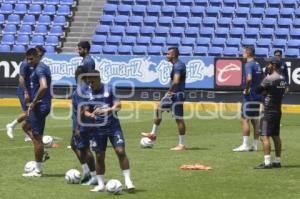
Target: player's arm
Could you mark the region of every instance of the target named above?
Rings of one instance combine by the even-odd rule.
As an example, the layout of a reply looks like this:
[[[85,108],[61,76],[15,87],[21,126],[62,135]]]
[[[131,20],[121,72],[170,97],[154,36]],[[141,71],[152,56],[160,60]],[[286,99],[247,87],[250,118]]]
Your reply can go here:
[[[93,111],[92,113],[90,110],[90,107],[88,106],[83,106],[82,111],[82,115],[85,117],[95,119],[95,115]]]
[[[30,98],[29,100],[28,88],[26,87],[25,78],[25,71],[27,68],[26,63],[22,62],[22,64],[20,66],[19,78],[18,81],[19,81],[19,85],[24,91],[24,96],[26,104],[29,103]]]
[[[244,95],[249,95],[250,91],[250,87],[252,82],[252,69],[247,63],[245,68],[246,74],[245,72],[246,76],[245,88],[243,92]]]
[[[168,95],[172,95],[172,93],[173,93],[175,89],[178,85],[180,83],[180,79],[181,77],[179,73],[175,73],[173,79],[171,86],[168,91],[167,93]]]
[[[256,93],[260,94],[265,95],[267,91],[270,84],[270,82],[268,78],[265,78],[261,83],[256,89],[256,91],[255,89]]]

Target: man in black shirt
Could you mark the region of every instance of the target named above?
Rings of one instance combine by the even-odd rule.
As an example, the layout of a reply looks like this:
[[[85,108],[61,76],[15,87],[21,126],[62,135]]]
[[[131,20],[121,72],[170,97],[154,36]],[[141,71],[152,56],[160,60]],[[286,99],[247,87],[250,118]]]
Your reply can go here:
[[[256,167],[254,168],[259,169],[280,168],[281,166],[280,160],[281,154],[280,124],[281,116],[281,105],[286,86],[285,78],[280,72],[280,62],[275,57],[271,57],[268,61],[267,69],[271,72],[265,78],[257,89],[257,92],[262,94],[264,97],[264,113],[263,117],[261,121],[261,140],[263,145],[264,155],[264,162]],[[270,136],[273,139],[275,147],[275,160],[272,165],[270,152],[271,152]]]

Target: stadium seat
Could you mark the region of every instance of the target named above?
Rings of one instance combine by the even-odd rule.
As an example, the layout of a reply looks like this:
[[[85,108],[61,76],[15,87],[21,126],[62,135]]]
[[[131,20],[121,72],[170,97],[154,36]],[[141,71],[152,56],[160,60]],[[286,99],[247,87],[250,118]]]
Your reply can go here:
[[[110,30],[110,26],[106,25],[102,25],[98,24],[96,27],[96,31],[95,29],[96,34],[103,35],[108,35]]]
[[[34,35],[31,39],[30,45],[36,46],[37,45],[44,45],[44,37],[40,35]]]
[[[152,36],[155,32],[155,28],[152,26],[142,26],[140,30],[140,35],[143,36]]]
[[[260,33],[260,37],[263,38],[272,38],[273,36],[274,31],[273,28],[261,28]]]
[[[16,34],[17,32],[17,30],[16,25],[12,24],[7,24],[4,28],[3,30],[3,34]]]
[[[205,13],[205,7],[201,6],[195,6],[191,7],[191,16],[198,17],[203,17]]]
[[[93,45],[95,44],[91,45],[90,52],[92,54],[97,54],[102,53],[102,46],[100,45]]]
[[[154,16],[145,16],[144,21],[144,25],[147,26],[154,26],[155,27],[157,25],[158,21],[158,17]]]
[[[277,18],[279,15],[279,8],[275,8],[269,7],[265,9],[265,17],[268,18]]]
[[[20,24],[20,16],[16,14],[12,14],[10,15],[9,15],[7,20],[7,24],[12,24],[16,25]]]
[[[300,47],[300,40],[296,39],[291,39],[287,41],[287,47],[290,48],[295,48],[299,49]]]
[[[159,5],[160,6],[164,4],[164,0],[150,0],[151,3],[149,4],[154,5]]]
[[[145,46],[134,46],[133,45],[132,50],[133,55],[146,55],[147,49],[147,47]]]
[[[218,17],[219,16],[220,8],[219,7],[209,6],[210,7],[206,7],[205,12],[207,17]]]
[[[16,40],[15,43],[17,45],[29,45],[30,41],[29,36],[27,35],[19,35]]]
[[[280,14],[279,12],[281,18],[292,18],[294,14],[294,8],[281,8],[280,10]]]
[[[37,25],[35,28],[34,33],[33,31],[33,35],[40,35],[44,36],[47,35],[48,29],[47,31],[47,26],[43,25]]]
[[[226,57],[236,57],[238,53],[238,48],[234,47],[226,47],[228,48],[224,48],[223,52],[223,56]]]
[[[266,6],[267,0],[253,0],[253,5],[254,7],[265,8]]]
[[[22,15],[25,15],[27,12],[27,8],[26,4],[17,4],[15,5],[14,14]]]
[[[141,16],[130,16],[128,20],[129,25],[136,26],[141,26],[143,23],[143,17]]]
[[[299,1],[295,0],[283,0],[282,2],[282,6],[285,8],[293,8],[297,7],[298,4],[299,6]]]
[[[2,45],[1,43],[0,48],[0,52],[10,52],[10,46],[8,45]]]
[[[137,36],[138,35],[140,31],[140,27],[138,26],[127,26],[125,30],[126,35],[131,36]]]
[[[179,46],[179,51],[180,55],[185,56],[191,56],[193,52],[193,48],[189,46]]]
[[[127,16],[122,15],[119,15],[115,16],[114,20],[114,24],[117,25],[126,26],[129,19],[129,17]]]
[[[233,7],[223,7],[220,12],[221,16],[224,17],[231,17],[229,18],[233,17],[235,10],[235,8]]]
[[[202,28],[201,30],[200,28],[199,34],[200,36],[207,37],[211,37],[211,36],[214,32],[214,28]]]
[[[227,38],[227,37],[229,33],[229,29],[227,28],[216,28],[215,31],[215,37],[218,37]]]
[[[289,29],[287,28],[277,28],[274,32],[275,37],[279,39],[287,39],[289,35]]]
[[[223,3],[223,0],[210,0],[210,5],[212,6],[221,7]]]
[[[3,14],[0,14],[0,26],[4,26],[3,25],[5,22],[5,18]]]
[[[36,23],[35,18],[35,16],[33,15],[26,15],[23,17],[23,21],[22,19],[23,23],[21,24],[26,25],[34,25]]]
[[[106,42],[107,37],[104,35],[93,35],[92,38],[92,43],[98,45],[104,45]]]
[[[31,4],[29,8],[28,13],[30,15],[41,15],[42,13],[41,5],[35,4]]]
[[[198,37],[199,32],[199,28],[195,27],[189,27],[185,29],[185,36],[188,37],[194,37],[194,38]]]
[[[260,28],[261,24],[261,19],[259,18],[251,18],[247,20],[247,27],[250,28]]]
[[[286,49],[285,52],[285,57],[288,58],[295,58],[299,57],[299,49]]]
[[[206,0],[194,0],[194,4],[197,6],[208,6],[208,1]]]
[[[176,10],[176,14],[177,16],[188,17],[191,11],[190,10],[190,6],[177,6],[175,12]]]
[[[23,24],[19,29],[19,30],[18,34],[21,35],[28,35],[32,34],[32,26],[30,25]]]
[[[138,5],[148,5],[149,1],[147,0],[135,0],[135,3]]]
[[[146,14],[146,6],[144,5],[133,5],[132,8],[132,15],[141,16],[145,16]]]
[[[72,13],[69,6],[65,5],[60,5],[62,6],[59,6],[56,12],[56,14],[62,16],[71,17],[72,15]]]
[[[32,4],[44,5],[46,3],[45,0],[31,0]]]
[[[212,48],[213,47],[224,47],[225,45],[226,39],[224,38],[213,38],[211,41]]]
[[[113,55],[117,53],[117,51],[118,47],[116,46],[110,45],[106,45],[102,47],[102,50],[103,54],[112,54]]]
[[[264,8],[260,8],[254,7],[250,9],[250,16],[254,18],[260,18],[264,15],[265,9]]]
[[[132,53],[132,46],[127,46],[125,45],[121,46],[123,45],[119,46],[118,47],[118,54],[123,55],[131,55]]]
[[[9,34],[7,35],[3,35],[2,37],[1,44],[6,45],[13,45],[15,41],[14,38],[14,36]]]
[[[269,7],[274,7],[279,8],[281,5],[281,0],[268,0],[267,4],[268,4]]]
[[[299,18],[295,18],[294,20],[293,18],[292,26],[295,28],[300,28],[300,19]]]
[[[121,40],[122,44],[125,45],[131,45],[131,46],[135,45],[136,41],[136,37],[134,36],[123,36]]]
[[[100,23],[103,25],[112,25],[114,20],[114,16],[110,15],[102,15],[100,18]]]
[[[202,18],[200,17],[189,17],[188,19],[188,23],[187,21],[189,27],[200,27],[200,26],[202,22]]]
[[[294,12],[295,19],[296,18],[300,18],[300,8],[296,8]]]
[[[236,17],[243,18],[248,18],[248,16],[250,12],[250,11],[249,7],[238,7],[235,12],[236,16]]]
[[[265,28],[274,28],[275,27],[277,23],[277,19],[273,18],[266,18],[262,20],[262,26]]]
[[[228,38],[226,42],[226,46],[229,47],[240,47],[241,45],[241,39],[239,38]]]
[[[60,0],[46,0],[46,5],[59,5],[60,4]]]
[[[18,0],[18,3],[24,4],[28,5],[31,4],[31,0]]]
[[[208,52],[208,56],[214,56],[219,57],[217,56],[222,56],[223,48],[219,47],[213,47],[209,48]]]
[[[228,28],[232,25],[231,24],[232,19],[230,18],[224,17],[222,17],[218,19],[217,23],[218,27],[221,27]]]
[[[179,4],[179,0],[164,0],[166,6],[167,5],[175,5],[175,6]]]
[[[56,7],[53,5],[45,5],[45,6],[42,12],[43,15],[48,15],[52,16],[56,14]]]
[[[244,32],[245,38],[257,38],[259,33],[259,28],[246,28]]]
[[[280,28],[290,28],[290,27],[292,23],[292,19],[288,18],[279,18],[277,23],[279,24],[277,26]]]
[[[285,39],[274,39],[272,42],[272,46],[275,48],[285,48],[287,43],[287,40]]]
[[[170,6],[166,5],[161,7],[161,12],[162,16],[168,16],[173,17],[175,12],[176,7],[174,6]]]
[[[12,4],[5,3],[1,5],[0,12],[1,14],[5,14],[8,15],[13,13],[13,8]]]
[[[117,5],[121,3],[121,1],[119,0],[107,0],[107,2],[113,4],[117,4]]]
[[[137,45],[141,45],[148,46],[149,45],[151,41],[151,37],[145,36],[140,36],[142,37],[137,37],[136,42]]]
[[[59,40],[57,36],[48,36],[45,42],[45,45],[57,47],[57,46],[61,46],[59,44]]]
[[[151,5],[146,7],[146,11],[148,16],[156,16],[156,17],[160,15],[161,7],[157,5]]]
[[[39,25],[43,25],[50,26],[51,24],[51,19],[49,15],[40,15],[38,19],[38,23]]]
[[[196,44],[196,39],[194,38],[184,37],[186,38],[181,38],[181,45],[184,46],[194,46],[195,42]]]
[[[121,0],[122,4],[127,5],[134,5],[135,3],[135,1],[133,0]]]
[[[209,47],[210,45],[210,41],[211,43],[210,38],[204,37],[198,37],[196,40],[196,45],[199,46]]]
[[[234,18],[232,21],[232,27],[239,28],[245,28],[245,23],[246,25],[247,19],[245,18]]]
[[[174,17],[173,20],[173,26],[184,27],[185,27],[186,24],[188,19],[187,17]]]
[[[255,46],[256,42],[256,39],[252,38],[244,38],[241,43],[242,43],[243,46]]]
[[[170,27],[172,23],[173,19],[172,17],[164,16],[160,17],[159,18],[158,23],[161,27],[162,26]]]
[[[164,46],[166,42],[166,38],[164,37],[152,37],[151,42],[152,45],[155,46]]]
[[[271,39],[266,39],[268,38],[264,39],[261,38],[257,40],[256,45],[257,47],[268,48],[271,46]]]
[[[204,17],[202,20],[202,26],[207,27],[215,27],[216,26],[217,18],[213,17]]]
[[[242,28],[231,28],[229,31],[229,33],[230,37],[235,38],[241,38],[242,37],[244,33],[244,29]]]
[[[170,33],[169,31],[170,36],[175,36],[180,37],[184,35],[184,28],[182,27],[174,27],[170,28]]]
[[[111,25],[110,30],[111,35],[118,35],[122,36],[125,31],[125,27],[123,26],[112,26]]]
[[[207,47],[197,46],[199,47],[195,47],[194,50],[194,55],[197,56],[207,56],[208,48]]]
[[[256,57],[261,57],[265,58],[268,57],[269,54],[268,49],[269,48],[255,48],[255,53]]]
[[[168,37],[166,40],[166,45],[173,46],[179,46],[181,39],[180,37]]]
[[[291,29],[290,32],[290,38],[293,39],[300,39],[300,28],[294,28],[296,29]]]
[[[55,16],[53,20],[53,25],[58,25],[66,27],[68,27],[68,22],[66,20],[65,16]]]
[[[158,26],[155,28],[155,35],[158,36],[168,36],[169,30],[169,28],[168,27]]]
[[[238,0],[223,0],[223,4],[226,6],[232,7],[236,7],[237,1]]]
[[[192,6],[194,1],[195,0],[180,0],[180,5],[187,6]]]
[[[52,26],[49,31],[48,35],[51,36],[57,36],[61,38],[64,38],[64,32],[61,26]]]
[[[119,36],[108,36],[106,40],[106,44],[111,45],[119,45],[121,42],[121,37]]]
[[[11,51],[17,53],[25,53],[26,51],[26,49],[24,45],[13,45],[13,47]]]
[[[117,10],[117,5],[115,4],[109,4],[107,3],[104,5],[103,12],[105,15],[115,15]]]
[[[76,0],[60,0],[60,5],[69,5],[67,6],[75,7],[77,5]]]

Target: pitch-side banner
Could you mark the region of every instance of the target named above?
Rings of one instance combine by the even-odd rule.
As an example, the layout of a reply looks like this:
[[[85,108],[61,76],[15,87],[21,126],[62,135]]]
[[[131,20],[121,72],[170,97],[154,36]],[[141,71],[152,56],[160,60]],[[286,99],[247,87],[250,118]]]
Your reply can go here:
[[[134,87],[157,88],[166,88],[170,86],[170,74],[173,66],[163,57],[157,56],[136,57],[134,56],[93,56],[96,64],[96,69],[100,71],[102,82],[112,84],[118,87]],[[186,88],[197,89],[214,89],[214,57],[181,57],[181,59],[186,65]],[[75,81],[74,77],[75,69],[80,65],[82,58],[71,54],[49,54],[44,57],[42,61],[50,67],[52,74],[53,84],[58,85],[74,85]]]

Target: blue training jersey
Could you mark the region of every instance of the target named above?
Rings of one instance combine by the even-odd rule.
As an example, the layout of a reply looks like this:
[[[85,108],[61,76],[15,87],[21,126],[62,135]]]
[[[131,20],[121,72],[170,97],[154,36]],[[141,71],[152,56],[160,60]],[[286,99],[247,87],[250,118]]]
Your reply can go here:
[[[19,75],[20,75],[24,77],[25,85],[30,95],[30,77],[34,69],[28,64],[27,59],[24,59],[21,64],[20,67]],[[17,93],[22,94],[24,93],[24,89],[19,85],[17,89]]]
[[[81,63],[81,65],[83,65],[88,71],[96,69],[95,68],[95,62],[91,56],[89,55],[88,55],[84,57]]]
[[[171,83],[173,82],[174,76],[176,74],[180,75],[180,81],[179,83],[173,92],[176,93],[180,92],[184,92],[185,88],[186,72],[186,67],[184,63],[182,61],[178,60],[177,61],[177,62],[173,65],[170,77],[171,77],[172,82]]]
[[[289,84],[289,80],[288,67],[286,63],[282,60],[281,60],[279,64],[280,64],[280,74],[283,75],[286,83]]]
[[[251,75],[252,77],[252,81],[250,87],[250,92],[249,96],[246,96],[246,99],[249,100],[260,101],[262,100],[262,96],[256,93],[256,89],[260,84],[263,78],[263,74],[262,69],[259,63],[254,60],[253,60],[246,62],[245,66],[244,75],[244,86],[246,86],[246,80],[248,75]]]
[[[50,93],[51,87],[51,72],[49,67],[42,62],[40,62],[36,67],[32,73],[30,77],[30,86],[32,98],[33,99],[35,98],[38,92],[40,85],[39,81],[41,80],[39,79],[45,78],[47,81],[47,89],[45,93],[40,102],[41,104],[46,106],[49,107],[51,106],[51,91]]]

